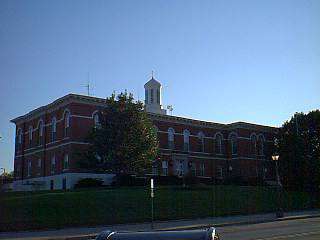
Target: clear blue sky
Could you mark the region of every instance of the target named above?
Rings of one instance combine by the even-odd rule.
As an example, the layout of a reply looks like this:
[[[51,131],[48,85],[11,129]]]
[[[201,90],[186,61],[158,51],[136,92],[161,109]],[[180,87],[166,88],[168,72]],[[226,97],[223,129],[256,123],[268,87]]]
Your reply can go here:
[[[94,96],[107,97],[113,92],[127,89],[143,100],[143,85],[150,76],[151,70],[155,70],[155,76],[163,85],[163,102],[174,106],[174,114],[199,119],[227,123],[235,121],[245,121],[268,125],[279,126],[296,111],[308,111],[320,107],[320,1],[284,0],[247,1],[243,0],[225,1],[191,1],[185,0],[137,1],[15,1],[0,0],[0,133],[3,138],[0,142],[0,167],[13,168],[14,142],[15,127],[9,120],[71,92],[85,94],[85,88],[81,86],[86,83],[89,70]]]

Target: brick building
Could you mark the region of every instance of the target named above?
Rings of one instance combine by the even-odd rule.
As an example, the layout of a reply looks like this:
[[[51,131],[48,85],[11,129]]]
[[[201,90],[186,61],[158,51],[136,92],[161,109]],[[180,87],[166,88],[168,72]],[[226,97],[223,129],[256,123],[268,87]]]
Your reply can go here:
[[[163,175],[175,175],[182,176],[190,171],[193,175],[203,178],[213,177],[223,179],[229,177],[250,177],[273,178],[273,169],[270,154],[273,138],[276,128],[241,122],[226,124],[215,123],[167,115],[161,104],[161,84],[153,78],[145,84],[145,108],[157,129],[161,156],[159,160],[161,169],[153,172],[159,172]],[[80,153],[89,146],[85,139],[90,129],[100,124],[99,113],[105,106],[105,99],[73,94],[69,94],[47,105],[43,106],[12,120],[16,127],[16,133],[14,167],[15,180],[14,185],[14,190],[53,189],[71,189],[79,179],[86,177],[102,178],[106,183],[110,183],[113,175],[92,173],[88,171],[84,172],[77,168],[77,161]]]

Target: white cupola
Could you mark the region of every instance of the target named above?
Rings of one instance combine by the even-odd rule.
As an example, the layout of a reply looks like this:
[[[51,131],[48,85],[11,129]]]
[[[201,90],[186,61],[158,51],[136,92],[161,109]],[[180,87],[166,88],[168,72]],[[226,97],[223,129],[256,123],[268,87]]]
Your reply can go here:
[[[152,78],[144,85],[145,91],[145,107],[147,112],[149,112],[159,114],[166,114],[166,110],[164,109],[162,109],[161,88],[162,88],[160,82],[154,79],[153,75]]]

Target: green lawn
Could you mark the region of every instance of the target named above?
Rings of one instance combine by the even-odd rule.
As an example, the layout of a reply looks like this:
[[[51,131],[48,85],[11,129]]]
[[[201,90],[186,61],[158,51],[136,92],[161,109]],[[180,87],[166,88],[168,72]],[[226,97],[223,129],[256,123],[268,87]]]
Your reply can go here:
[[[8,193],[1,196],[0,203],[0,231],[26,229],[49,228],[60,228],[70,226],[83,226],[146,221],[150,221],[150,212],[151,206],[149,189],[141,187],[127,187],[125,188],[75,191],[65,192],[13,193]],[[156,190],[155,195],[155,218],[158,220],[192,218],[238,214],[248,214],[274,211],[276,206],[277,196],[275,189],[260,187],[218,186],[207,186],[207,187],[188,189],[183,189],[179,187],[162,187]],[[309,197],[306,193],[296,192],[284,193],[284,210],[303,209],[309,208]]]

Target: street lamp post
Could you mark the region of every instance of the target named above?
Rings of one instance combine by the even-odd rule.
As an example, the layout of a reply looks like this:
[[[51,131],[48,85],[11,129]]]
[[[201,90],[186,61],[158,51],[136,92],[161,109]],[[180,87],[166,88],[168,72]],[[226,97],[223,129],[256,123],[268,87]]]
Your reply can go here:
[[[280,179],[278,164],[279,155],[274,155],[273,154],[272,159],[275,163],[276,176],[277,182],[277,188],[278,208],[276,214],[277,217],[279,218],[283,217],[283,210],[281,206],[281,199],[282,185]]]

